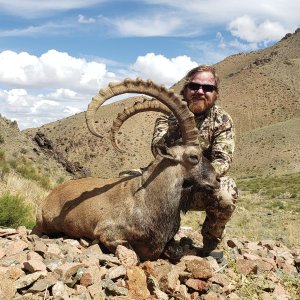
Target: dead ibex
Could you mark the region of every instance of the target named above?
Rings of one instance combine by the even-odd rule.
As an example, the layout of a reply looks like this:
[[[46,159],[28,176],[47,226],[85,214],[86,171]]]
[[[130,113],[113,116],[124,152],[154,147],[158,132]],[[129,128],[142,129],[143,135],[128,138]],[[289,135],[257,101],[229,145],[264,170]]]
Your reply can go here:
[[[116,95],[127,93],[139,93],[154,97],[161,103],[153,102],[153,106],[147,101],[126,114],[120,115],[113,127],[117,131],[126,118],[138,111],[155,110],[166,112],[165,106],[176,116],[180,123],[183,140],[183,145],[170,148],[163,146],[158,146],[158,154],[151,164],[146,168],[140,176],[110,179],[88,178],[73,180],[64,183],[53,190],[39,209],[37,215],[37,223],[34,232],[50,234],[55,233],[62,233],[75,238],[84,237],[97,240],[113,253],[118,245],[128,245],[137,253],[141,260],[156,259],[161,255],[167,245],[178,231],[180,223],[180,211],[189,205],[183,201],[181,195],[190,184],[199,189],[217,190],[219,186],[214,170],[202,155],[198,139],[198,131],[195,125],[194,117],[185,103],[172,91],[148,81],[127,79],[122,82],[109,84],[107,88],[101,89],[89,105],[86,115],[88,127],[93,134],[101,136],[94,126],[94,115],[98,108],[108,99]]]

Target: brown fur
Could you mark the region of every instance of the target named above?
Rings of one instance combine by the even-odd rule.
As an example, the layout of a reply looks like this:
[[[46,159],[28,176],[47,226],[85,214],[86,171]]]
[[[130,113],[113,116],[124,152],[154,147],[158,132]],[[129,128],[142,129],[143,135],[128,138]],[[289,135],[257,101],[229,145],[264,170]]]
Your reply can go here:
[[[141,176],[111,179],[87,178],[69,181],[55,188],[45,200],[39,209],[37,215],[37,224],[33,232],[40,233],[62,233],[75,238],[84,237],[98,240],[113,253],[119,244],[132,247],[142,260],[157,259],[162,253],[168,242],[170,242],[178,230],[180,222],[180,210],[187,207],[187,203],[182,203],[181,195],[187,182],[193,182],[197,188],[218,189],[218,183],[213,169],[203,157],[199,147],[191,146],[174,146],[176,147],[159,149],[159,153],[151,165],[145,170]]]

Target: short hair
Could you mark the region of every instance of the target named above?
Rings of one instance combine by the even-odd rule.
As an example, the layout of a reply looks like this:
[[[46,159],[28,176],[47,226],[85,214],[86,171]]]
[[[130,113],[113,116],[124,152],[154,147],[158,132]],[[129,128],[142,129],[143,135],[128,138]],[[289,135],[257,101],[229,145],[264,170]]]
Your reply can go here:
[[[180,92],[181,95],[183,95],[183,93],[188,83],[191,82],[192,79],[196,73],[201,72],[209,72],[213,74],[215,81],[216,90],[218,93],[218,89],[220,81],[220,80],[215,68],[213,66],[203,64],[205,65],[200,65],[190,70],[186,75],[183,80],[184,84],[182,89]]]

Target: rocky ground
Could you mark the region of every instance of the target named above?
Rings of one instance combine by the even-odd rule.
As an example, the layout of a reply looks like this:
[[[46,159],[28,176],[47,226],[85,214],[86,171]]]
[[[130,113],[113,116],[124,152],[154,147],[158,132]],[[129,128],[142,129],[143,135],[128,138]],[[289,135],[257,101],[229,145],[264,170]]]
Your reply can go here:
[[[203,258],[196,256],[193,247],[186,244],[185,249],[185,255],[180,261],[172,262],[162,259],[155,261],[139,262],[134,252],[120,245],[114,255],[106,253],[96,244],[83,239],[78,240],[66,238],[51,239],[46,236],[39,238],[24,227],[14,229],[0,229],[0,300],[21,299],[150,299],[203,299],[208,300],[231,299],[261,299],[265,300],[274,299],[280,300],[291,299],[300,299],[300,248],[291,250],[280,242],[272,240],[264,240],[257,242],[234,239],[227,239],[224,243],[225,259],[219,263],[212,257]],[[201,238],[198,233],[188,228],[184,228],[175,236],[179,240],[192,240],[195,244],[200,243]]]

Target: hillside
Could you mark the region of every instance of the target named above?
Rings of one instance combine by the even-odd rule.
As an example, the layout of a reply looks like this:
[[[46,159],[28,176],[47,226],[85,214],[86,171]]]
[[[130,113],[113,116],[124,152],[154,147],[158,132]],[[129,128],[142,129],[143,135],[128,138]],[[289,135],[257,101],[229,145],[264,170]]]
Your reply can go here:
[[[280,41],[271,47],[262,50],[230,56],[216,65],[221,81],[219,102],[232,116],[235,122],[237,130],[237,149],[232,171],[235,175],[256,174],[270,174],[295,172],[299,171],[300,165],[299,152],[300,138],[300,87],[298,83],[300,76],[300,29],[293,34],[288,34]],[[51,140],[59,152],[70,161],[77,162],[90,170],[92,175],[108,177],[117,175],[119,171],[147,165],[152,158],[150,151],[150,142],[156,113],[144,113],[135,116],[125,123],[119,134],[120,145],[128,151],[124,154],[118,153],[111,147],[108,134],[112,121],[123,108],[131,105],[140,98],[133,97],[100,108],[97,113],[96,118],[105,138],[101,139],[92,136],[87,130],[83,113],[45,125],[40,128],[27,130],[23,133],[31,140],[37,132],[43,133],[47,139]],[[179,92],[181,85],[180,81],[173,86],[175,91]]]
[[[66,177],[70,176],[61,163],[56,160],[51,158],[51,155],[44,148],[39,147],[37,143],[35,143],[33,139],[27,137],[24,133],[19,130],[18,125],[15,121],[13,122],[0,115],[0,149],[4,154],[4,159],[8,161],[15,161],[17,165],[24,158],[30,163],[34,164],[39,171],[46,173],[55,180],[61,176]],[[0,172],[1,176],[1,174],[1,167]],[[1,165],[1,159],[0,162]]]

